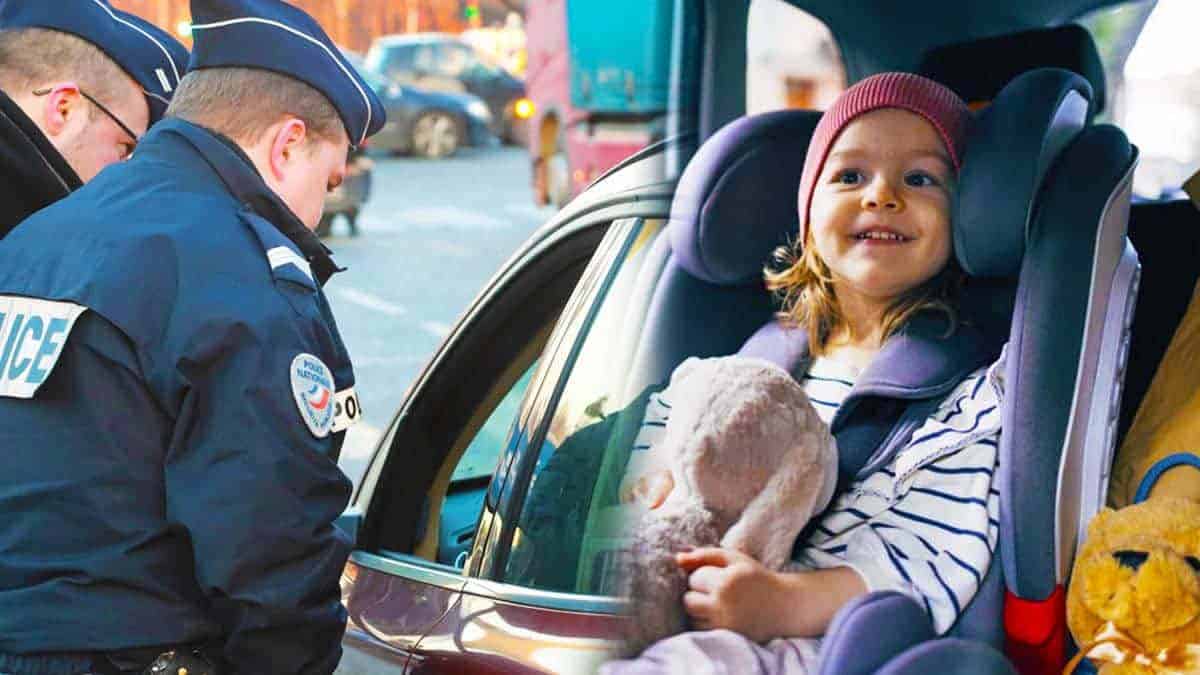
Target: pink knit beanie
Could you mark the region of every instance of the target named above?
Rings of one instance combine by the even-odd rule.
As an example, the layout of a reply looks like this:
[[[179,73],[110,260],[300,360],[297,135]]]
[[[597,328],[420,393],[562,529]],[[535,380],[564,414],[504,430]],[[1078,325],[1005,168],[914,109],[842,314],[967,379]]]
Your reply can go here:
[[[800,245],[806,241],[811,198],[828,153],[842,130],[855,118],[865,113],[882,108],[901,108],[920,115],[933,125],[943,140],[956,170],[961,166],[969,114],[967,106],[953,91],[929,79],[911,73],[889,72],[870,76],[847,89],[821,117],[810,141],[799,187]]]

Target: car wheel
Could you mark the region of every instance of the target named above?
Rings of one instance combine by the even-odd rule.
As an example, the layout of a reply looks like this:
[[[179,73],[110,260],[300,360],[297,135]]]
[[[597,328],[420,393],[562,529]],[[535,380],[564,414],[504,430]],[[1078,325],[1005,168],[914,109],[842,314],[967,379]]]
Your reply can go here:
[[[315,233],[320,237],[327,237],[331,235],[332,222],[335,214],[323,214],[318,223]]]
[[[459,128],[456,120],[448,114],[440,112],[430,112],[422,115],[415,123],[413,129],[412,147],[415,153],[425,158],[439,158],[451,156],[457,151],[460,140]]]

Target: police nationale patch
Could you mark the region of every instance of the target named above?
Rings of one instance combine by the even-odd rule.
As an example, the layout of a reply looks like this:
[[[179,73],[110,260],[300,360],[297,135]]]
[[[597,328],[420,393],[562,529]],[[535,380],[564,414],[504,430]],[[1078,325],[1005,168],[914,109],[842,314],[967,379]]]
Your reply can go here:
[[[302,418],[314,436],[322,438],[329,434],[333,425],[336,406],[334,384],[332,373],[319,358],[309,354],[301,353],[294,358],[290,368],[290,376],[292,391]]]

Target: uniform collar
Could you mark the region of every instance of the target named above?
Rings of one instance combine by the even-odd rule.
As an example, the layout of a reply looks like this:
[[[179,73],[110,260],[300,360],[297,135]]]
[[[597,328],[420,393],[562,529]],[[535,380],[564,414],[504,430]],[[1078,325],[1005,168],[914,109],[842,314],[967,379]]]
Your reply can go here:
[[[219,177],[227,189],[244,207],[270,222],[297,247],[310,265],[316,279],[322,286],[335,272],[344,271],[333,262],[330,251],[312,231],[308,229],[282,200],[267,185],[250,159],[234,141],[212,131],[178,118],[168,118],[155,125],[147,140],[153,136],[171,134],[181,137],[199,153]]]
[[[0,239],[27,216],[64,197],[82,185],[81,179],[36,125],[12,99],[0,90],[0,177],[3,181],[3,203],[0,207]]]

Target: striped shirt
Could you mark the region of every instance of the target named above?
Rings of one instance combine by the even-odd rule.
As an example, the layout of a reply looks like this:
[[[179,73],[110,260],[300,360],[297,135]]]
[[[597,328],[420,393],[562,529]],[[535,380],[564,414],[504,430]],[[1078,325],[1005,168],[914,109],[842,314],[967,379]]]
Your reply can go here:
[[[892,590],[906,594],[925,607],[939,635],[951,627],[978,590],[995,550],[998,531],[998,491],[992,486],[998,460],[998,439],[1000,433],[1003,357],[964,379],[913,435],[908,445],[895,455],[887,466],[851,484],[821,517],[815,531],[796,556],[798,569],[849,567],[859,573],[869,591]],[[859,373],[851,366],[826,358],[816,358],[801,383],[822,420],[828,424],[853,387]],[[670,413],[670,403],[657,394],[651,397],[633,450],[647,450],[664,432]]]

